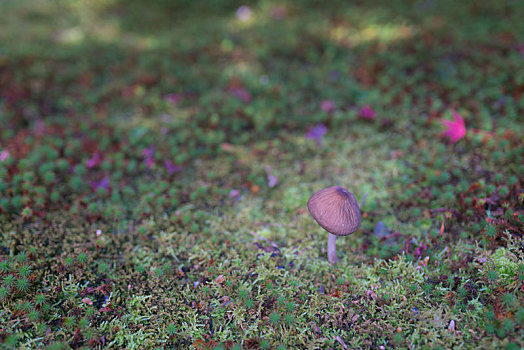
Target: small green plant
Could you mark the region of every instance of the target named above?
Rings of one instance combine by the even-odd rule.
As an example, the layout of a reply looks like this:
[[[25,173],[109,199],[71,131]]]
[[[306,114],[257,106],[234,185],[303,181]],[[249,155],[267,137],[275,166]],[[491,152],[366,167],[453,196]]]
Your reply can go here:
[[[31,273],[31,267],[27,265],[24,265],[19,268],[18,273],[21,277],[28,277]]]
[[[507,293],[502,296],[502,302],[505,306],[508,309],[512,308],[516,301],[515,295],[511,293]]]
[[[242,299],[246,299],[248,296],[248,291],[245,289],[241,289],[239,292],[239,297]]]
[[[28,260],[27,254],[24,252],[20,252],[17,256],[16,258],[18,262],[23,263],[27,262]]]
[[[33,322],[37,322],[40,318],[40,312],[36,310],[31,310],[28,316],[29,320]]]
[[[9,287],[13,286],[16,280],[14,276],[12,275],[8,275],[4,278],[3,283],[3,285],[7,287]]]
[[[254,307],[255,303],[253,299],[252,298],[248,298],[245,300],[245,304],[246,308],[250,309]]]
[[[0,262],[0,273],[8,273],[10,270],[10,264],[8,260],[4,260]]]
[[[284,317],[284,321],[287,325],[291,326],[292,325],[295,323],[295,317],[291,314],[285,314]]]
[[[72,266],[74,263],[74,258],[72,257],[68,257],[64,260],[64,264],[67,266]]]
[[[1,287],[0,288],[0,299],[1,301],[6,300],[9,295],[10,292],[9,289],[3,286]]]
[[[177,330],[177,329],[175,325],[176,324],[170,323],[167,327],[167,331],[169,335],[174,336],[176,334]]]
[[[83,253],[80,253],[77,257],[77,261],[81,264],[86,264],[88,262],[88,258],[87,254]]]
[[[30,283],[28,279],[26,278],[22,278],[18,280],[17,279],[16,286],[17,290],[21,291],[19,292],[24,292],[28,291],[30,287]]]
[[[271,323],[275,326],[280,322],[281,317],[279,313],[274,312],[270,314],[269,319]]]

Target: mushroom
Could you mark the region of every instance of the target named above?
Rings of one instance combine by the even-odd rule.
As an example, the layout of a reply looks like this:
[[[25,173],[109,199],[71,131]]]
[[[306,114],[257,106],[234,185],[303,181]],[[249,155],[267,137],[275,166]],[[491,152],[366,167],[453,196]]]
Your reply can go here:
[[[353,194],[343,187],[337,186],[333,186],[319,191],[312,195],[307,204],[310,213],[317,223],[329,233],[328,244],[328,261],[333,265],[337,262],[336,249],[336,242],[337,236],[346,236],[356,231],[360,225],[360,220],[361,216],[357,201]]]

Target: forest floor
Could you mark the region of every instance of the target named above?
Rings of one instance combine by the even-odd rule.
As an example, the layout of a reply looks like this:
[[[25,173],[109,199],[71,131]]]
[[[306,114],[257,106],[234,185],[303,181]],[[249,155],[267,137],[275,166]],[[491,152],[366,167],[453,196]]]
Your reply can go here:
[[[237,1],[97,0],[3,0],[0,5],[0,342],[4,348],[73,348],[280,349],[489,348],[522,349],[524,345],[524,26],[524,1],[329,1],[255,1],[245,5]],[[334,267],[327,262],[327,234],[309,214],[305,203],[315,191],[338,184],[353,192],[361,206],[362,220],[359,231],[337,240],[339,260]]]

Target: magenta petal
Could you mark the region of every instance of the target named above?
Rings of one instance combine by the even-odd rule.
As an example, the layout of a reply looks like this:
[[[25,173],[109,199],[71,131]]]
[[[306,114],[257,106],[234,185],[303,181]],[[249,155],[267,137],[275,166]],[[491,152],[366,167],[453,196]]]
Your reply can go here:
[[[101,159],[100,153],[99,152],[95,152],[97,153],[93,154],[92,158],[88,159],[86,162],[86,166],[88,169],[96,167],[100,163]]]
[[[376,117],[376,113],[373,108],[368,105],[363,105],[361,109],[359,114],[361,118],[367,119],[370,120],[374,120]]]
[[[170,94],[165,95],[164,100],[172,104],[175,104],[181,101],[183,97],[182,96],[181,94],[172,93]]]
[[[449,138],[452,143],[455,143],[466,135],[466,129],[464,119],[460,116],[456,110],[453,110],[452,112],[454,120],[453,121],[442,119],[440,120],[441,124],[447,128],[441,135],[445,137]]]

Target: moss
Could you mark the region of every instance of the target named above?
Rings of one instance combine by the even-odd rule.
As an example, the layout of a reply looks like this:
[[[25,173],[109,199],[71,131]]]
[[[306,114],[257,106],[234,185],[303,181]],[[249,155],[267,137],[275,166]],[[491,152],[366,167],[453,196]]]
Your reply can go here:
[[[517,116],[523,114],[521,54],[523,7],[518,1],[502,6],[496,1],[426,4],[394,0],[386,6],[373,0],[363,4],[259,1],[248,5],[252,16],[245,22],[235,15],[239,5],[236,1],[208,2],[205,7],[166,1],[149,2],[112,0],[43,2],[30,0],[0,4],[0,39],[5,50],[0,50],[1,139],[0,152],[0,312],[0,348],[259,348],[368,348],[520,348],[523,323],[522,298],[522,184],[523,124]],[[352,190],[362,207],[361,230],[337,240],[340,262],[333,267],[326,260],[327,233],[310,218],[305,204],[313,191],[337,184]],[[445,128],[438,120],[450,116],[454,107],[466,123],[466,135],[454,144],[441,135]],[[305,137],[309,127],[320,124],[327,129],[320,143]],[[361,106],[373,109],[374,120],[362,118]],[[322,101],[333,101],[336,110],[322,110]],[[374,233],[379,221],[388,233]]]
[[[518,268],[517,259],[515,255],[505,248],[499,248],[493,253],[492,257],[495,268],[498,274],[505,283],[509,283],[513,277],[517,275]]]

